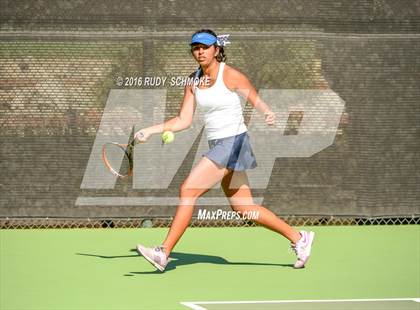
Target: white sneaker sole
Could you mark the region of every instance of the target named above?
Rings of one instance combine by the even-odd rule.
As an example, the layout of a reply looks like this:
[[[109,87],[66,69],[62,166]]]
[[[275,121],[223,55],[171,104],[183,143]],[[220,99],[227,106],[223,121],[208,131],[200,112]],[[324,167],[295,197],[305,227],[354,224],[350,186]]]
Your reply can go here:
[[[166,268],[162,266],[149,257],[143,253],[139,246],[137,244],[136,249],[139,255],[143,256],[144,258],[156,268],[160,271],[163,272],[165,269]]]

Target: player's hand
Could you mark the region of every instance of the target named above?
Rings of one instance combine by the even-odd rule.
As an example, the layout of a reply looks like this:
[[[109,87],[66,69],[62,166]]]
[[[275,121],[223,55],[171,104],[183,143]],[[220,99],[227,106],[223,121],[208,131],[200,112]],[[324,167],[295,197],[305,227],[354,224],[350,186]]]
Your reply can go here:
[[[271,111],[268,111],[264,113],[265,117],[265,122],[269,125],[274,125],[276,121],[276,117],[275,113]]]
[[[134,137],[139,143],[143,143],[147,141],[151,134],[146,130],[148,129],[141,129],[135,133]]]

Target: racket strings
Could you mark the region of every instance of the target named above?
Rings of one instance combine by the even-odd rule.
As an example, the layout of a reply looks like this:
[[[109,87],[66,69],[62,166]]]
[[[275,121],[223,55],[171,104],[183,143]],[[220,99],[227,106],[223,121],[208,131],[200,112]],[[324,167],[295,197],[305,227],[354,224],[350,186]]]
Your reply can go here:
[[[134,148],[134,144],[129,144],[127,146],[115,143],[108,143],[104,145],[102,154],[104,162],[108,169],[115,175],[121,178],[126,177],[132,174],[133,165],[133,161],[132,157]]]

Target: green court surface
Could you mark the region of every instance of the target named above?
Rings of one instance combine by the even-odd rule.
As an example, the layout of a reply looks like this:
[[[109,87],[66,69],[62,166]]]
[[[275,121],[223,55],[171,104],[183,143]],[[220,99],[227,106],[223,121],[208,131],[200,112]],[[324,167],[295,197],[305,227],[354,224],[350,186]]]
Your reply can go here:
[[[290,252],[288,241],[275,233],[260,227],[248,228],[189,228],[171,255],[174,259],[164,273],[157,272],[151,265],[133,251],[136,244],[141,243],[149,246],[159,244],[166,235],[167,228],[118,229],[0,230],[0,310],[23,309],[267,309],[420,309],[420,302],[413,299],[420,297],[420,225],[404,226],[355,226],[305,227],[316,232],[312,256],[306,269],[293,270],[294,254]]]
[[[192,309],[197,310],[220,310],[224,309],[228,310],[252,310],[256,309],[273,310],[346,310],[418,310],[420,306],[420,299],[342,299],[340,300],[313,300],[269,301],[245,301],[193,302],[184,302],[183,304]]]

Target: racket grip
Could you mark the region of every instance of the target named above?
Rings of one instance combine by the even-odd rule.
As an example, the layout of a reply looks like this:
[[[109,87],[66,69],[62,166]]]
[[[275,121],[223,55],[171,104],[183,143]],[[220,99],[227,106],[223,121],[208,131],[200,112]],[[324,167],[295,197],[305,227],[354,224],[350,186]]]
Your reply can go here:
[[[129,145],[133,146],[139,143],[139,142],[135,136],[128,144]],[[139,138],[143,138],[144,136],[145,135],[141,132],[139,132],[139,133],[135,135],[139,136]]]

